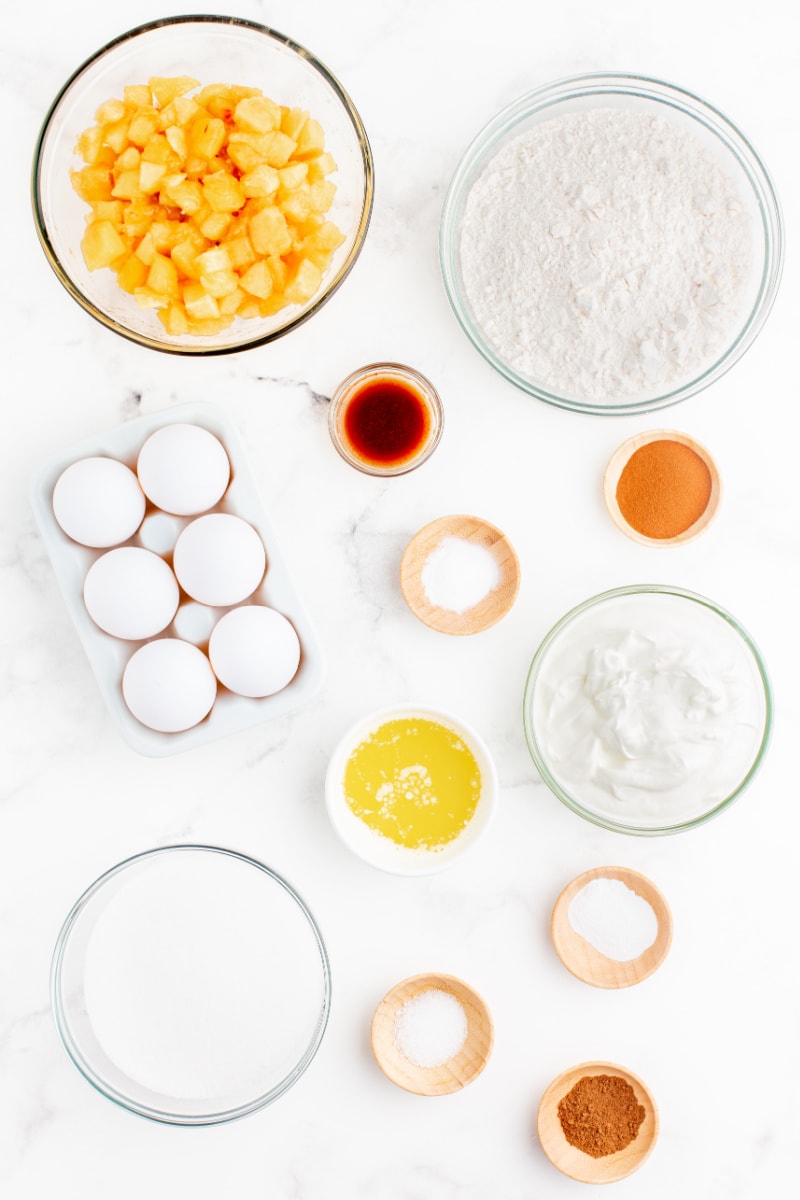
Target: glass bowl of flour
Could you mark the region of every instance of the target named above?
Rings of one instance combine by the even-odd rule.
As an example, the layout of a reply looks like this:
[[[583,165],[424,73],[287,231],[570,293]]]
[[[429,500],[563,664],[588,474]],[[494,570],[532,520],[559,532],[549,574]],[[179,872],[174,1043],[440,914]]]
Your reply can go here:
[[[567,613],[544,638],[531,663],[523,703],[525,735],[534,764],[551,791],[573,812],[602,827],[627,834],[655,835],[679,832],[697,826],[726,809],[750,783],[766,753],[772,722],[771,688],[763,660],[752,638],[726,610],[700,595],[661,585],[620,587],[591,598]]]
[[[101,1094],[133,1113],[167,1124],[192,1126],[220,1124],[259,1110],[283,1095],[303,1074],[318,1050],[327,1023],[330,1001],[330,974],[326,949],[314,919],[294,889],[270,868],[238,852],[209,846],[179,845],[155,849],[133,857],[108,870],[83,893],[67,916],[56,944],[51,971],[51,1001],[59,1037],[77,1069]]]
[[[440,260],[447,294],[458,320],[475,347],[500,374],[527,393],[561,408],[596,414],[636,413],[663,408],[695,394],[722,376],[752,344],[770,312],[780,280],[783,257],[783,229],[779,203],[768,171],[744,135],[722,114],[695,95],[665,82],[626,74],[590,74],[557,81],[522,98],[499,113],[470,144],[447,190],[440,230]]]

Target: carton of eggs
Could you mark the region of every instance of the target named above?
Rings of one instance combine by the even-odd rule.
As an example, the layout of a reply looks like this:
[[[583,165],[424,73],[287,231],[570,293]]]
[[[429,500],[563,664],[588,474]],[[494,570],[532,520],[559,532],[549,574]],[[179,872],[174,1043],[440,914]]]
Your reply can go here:
[[[32,498],[35,514],[63,593],[104,696],[125,740],[138,752],[156,756],[178,752],[294,710],[318,692],[325,672],[320,646],[289,577],[247,465],[237,431],[215,405],[187,405],[139,419],[74,448],[46,464],[34,480]]]

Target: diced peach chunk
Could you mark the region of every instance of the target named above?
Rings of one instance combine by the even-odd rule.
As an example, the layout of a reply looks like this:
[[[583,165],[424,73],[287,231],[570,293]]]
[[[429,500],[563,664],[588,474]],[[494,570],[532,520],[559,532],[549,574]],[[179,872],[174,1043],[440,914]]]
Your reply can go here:
[[[132,85],[126,86],[123,90],[124,100],[126,104],[131,105],[137,109],[141,109],[150,107],[152,102],[152,95],[150,87],[145,84],[143,85]]]
[[[134,254],[130,254],[117,272],[117,280],[120,287],[126,292],[133,294],[137,288],[144,286],[148,273],[148,267]]]
[[[228,327],[233,320],[269,318],[288,304],[306,304],[320,288],[323,276],[344,236],[334,223],[324,218],[336,194],[329,177],[337,169],[333,156],[325,150],[322,127],[305,109],[278,105],[256,88],[227,84],[200,85],[191,77],[153,77],[145,84],[127,85],[122,99],[111,99],[97,109],[96,124],[79,135],[75,152],[84,162],[70,173],[74,189],[90,209],[81,246],[88,269],[113,268],[121,290],[133,296],[139,306],[153,310],[170,336],[208,337]]]
[[[214,212],[233,212],[242,207],[246,198],[242,187],[238,181],[226,172],[221,171],[205,178],[202,184],[203,193],[204,197]]]
[[[153,291],[171,298],[177,298],[179,294],[177,269],[168,256],[156,252],[150,267],[145,285]]]
[[[283,212],[276,206],[270,206],[255,214],[250,222],[249,234],[252,245],[258,254],[267,255],[281,255],[286,253],[292,248],[292,240]]]
[[[282,107],[281,113],[280,128],[285,133],[291,138],[296,141],[303,127],[309,118],[309,114],[306,110],[299,108]]]
[[[321,125],[317,120],[310,118],[304,125],[298,136],[295,155],[300,160],[314,156],[323,152],[325,143],[324,132]]]
[[[240,181],[244,197],[262,197],[267,198],[272,196],[277,192],[280,181],[280,174],[275,168],[261,162],[252,170],[244,174]],[[283,168],[284,171],[292,168]]]
[[[273,277],[265,260],[259,260],[251,265],[242,275],[240,281],[242,289],[253,296],[264,299],[273,292]]]
[[[202,234],[210,241],[221,242],[226,236],[229,231],[232,221],[231,213],[225,212],[217,212],[209,211],[208,215],[195,218],[199,223],[199,228]]]
[[[159,124],[158,114],[153,110],[139,110],[131,120],[128,130],[128,140],[142,149],[152,135],[158,130]]]
[[[187,133],[187,151],[201,158],[212,159],[217,155],[225,142],[226,134],[226,127],[221,118],[210,116],[201,109],[197,116],[190,123]]]
[[[152,77],[148,82],[154,98],[161,109],[176,97],[181,96],[199,86],[199,81],[187,76],[179,77]]]
[[[321,284],[321,271],[316,265],[307,259],[303,259],[300,263],[293,278],[285,290],[285,296],[291,303],[304,304],[315,294]]]
[[[219,309],[216,299],[208,294],[201,284],[192,282],[184,286],[183,293],[183,302],[187,313],[193,320],[202,320],[219,317]]]
[[[201,273],[199,281],[208,294],[219,300],[236,291],[239,285],[239,278],[233,270],[221,270],[219,271]]]
[[[158,190],[160,184],[167,172],[167,167],[165,163],[158,163],[142,161],[139,167],[139,188],[142,193],[150,194]]]
[[[82,239],[81,246],[83,255],[89,270],[93,270],[109,266],[126,253],[126,244],[114,226],[110,221],[95,221],[88,225]]]
[[[281,120],[281,111],[279,106],[265,96],[254,96],[240,100],[236,106],[233,114],[234,122],[239,129],[250,132],[263,133],[279,128]]]
[[[74,189],[81,198],[88,203],[92,204],[97,201],[110,200],[113,184],[111,172],[103,167],[87,166],[71,173],[71,178]]]

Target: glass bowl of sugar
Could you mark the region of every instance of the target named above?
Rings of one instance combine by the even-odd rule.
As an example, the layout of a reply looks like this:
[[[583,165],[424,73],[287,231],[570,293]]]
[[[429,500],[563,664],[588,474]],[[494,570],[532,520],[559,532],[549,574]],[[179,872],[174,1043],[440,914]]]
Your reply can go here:
[[[634,74],[586,74],[554,82],[517,100],[494,117],[468,147],[449,186],[442,213],[439,246],[445,288],[458,321],[477,350],[507,380],[538,399],[571,411],[611,415],[658,410],[688,398],[723,376],[751,346],[769,316],[781,278],[784,240],[780,206],[771,177],[753,146],[727,117],[692,93],[668,83]]]
[[[316,1054],[327,1024],[330,1002],[330,974],[326,948],[315,920],[296,891],[268,866],[235,851],[200,845],[173,845],[138,854],[109,869],[84,892],[67,916],[57,940],[51,971],[51,1002],[59,1037],[73,1064],[96,1090],[128,1111],[169,1125],[202,1126],[223,1123],[259,1110],[280,1097],[299,1080]]]

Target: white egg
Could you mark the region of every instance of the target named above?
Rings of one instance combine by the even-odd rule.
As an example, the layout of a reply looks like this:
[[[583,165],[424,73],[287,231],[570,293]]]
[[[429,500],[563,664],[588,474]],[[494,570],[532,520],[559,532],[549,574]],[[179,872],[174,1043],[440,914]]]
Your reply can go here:
[[[201,426],[184,423],[176,423],[159,428],[147,438],[140,451],[137,463],[137,474],[143,491],[153,504],[168,513],[179,515],[195,515],[211,509],[224,494],[230,480],[230,463],[223,445],[215,435]]]
[[[262,580],[266,564],[266,553],[258,532],[247,522],[233,514],[216,513],[198,517],[180,533],[174,549],[173,562],[175,573],[181,586],[191,598],[205,604],[222,607],[238,604],[252,594]]]
[[[233,692],[248,697],[265,697],[281,690],[294,678],[299,665],[301,650],[298,634],[286,617],[272,608],[256,605],[244,605],[225,614],[214,627],[209,643],[209,657],[214,672],[221,683]]]
[[[160,732],[175,733],[195,726],[209,714],[216,698],[217,682],[206,655],[194,645],[175,638],[163,638],[146,643],[131,656],[123,673],[122,690],[126,705],[135,718],[148,727]]]
[[[173,572],[164,560],[150,551],[139,547],[121,547],[107,552],[97,559],[89,570],[84,583],[84,603],[93,621],[108,634],[125,640],[139,640],[154,636],[169,625],[176,613],[179,601],[179,588]]]
[[[105,548],[123,543],[134,534],[141,524],[145,512],[146,500],[135,474],[123,463],[109,457],[98,456],[82,459],[72,464],[61,473],[53,489],[52,504],[55,518],[62,530],[77,543],[93,548]]]

